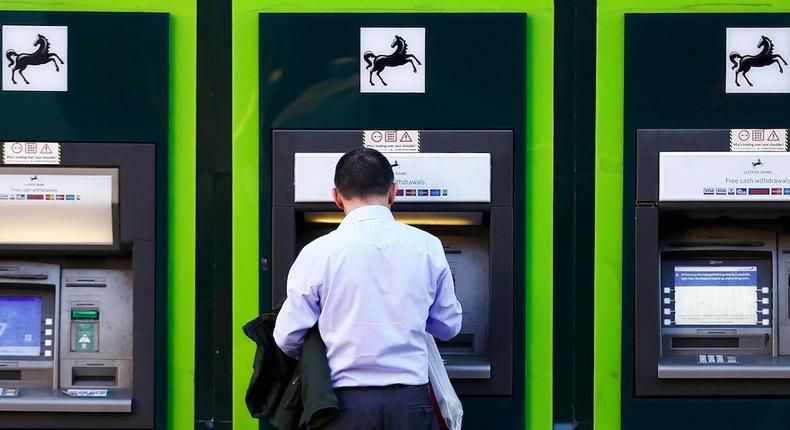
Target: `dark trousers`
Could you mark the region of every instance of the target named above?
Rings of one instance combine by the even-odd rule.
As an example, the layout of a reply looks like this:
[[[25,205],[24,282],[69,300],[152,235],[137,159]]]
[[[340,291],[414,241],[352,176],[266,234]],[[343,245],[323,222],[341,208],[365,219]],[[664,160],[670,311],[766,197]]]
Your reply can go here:
[[[433,410],[427,385],[413,386],[398,385],[385,387],[343,388],[335,390],[338,398],[341,410],[340,414],[318,430],[439,430],[438,422]]]

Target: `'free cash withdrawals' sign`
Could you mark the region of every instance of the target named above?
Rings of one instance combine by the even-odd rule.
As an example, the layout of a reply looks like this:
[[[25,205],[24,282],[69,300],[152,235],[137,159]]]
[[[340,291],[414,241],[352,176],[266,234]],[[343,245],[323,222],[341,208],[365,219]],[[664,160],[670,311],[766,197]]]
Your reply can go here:
[[[659,159],[659,201],[790,201],[790,153],[757,152],[751,153],[711,152],[661,152]]]
[[[112,245],[113,241],[112,206],[113,200],[113,184],[111,175],[77,175],[37,173],[30,173],[23,168],[3,167],[0,171],[0,211],[3,221],[0,225],[0,244],[46,244]]]
[[[403,202],[490,202],[491,182],[491,157],[489,153],[384,153],[393,167],[395,181],[399,188],[396,201]],[[296,153],[294,162],[295,186],[294,192],[295,202],[332,202],[330,191],[334,184],[334,172],[337,162],[343,153]]]

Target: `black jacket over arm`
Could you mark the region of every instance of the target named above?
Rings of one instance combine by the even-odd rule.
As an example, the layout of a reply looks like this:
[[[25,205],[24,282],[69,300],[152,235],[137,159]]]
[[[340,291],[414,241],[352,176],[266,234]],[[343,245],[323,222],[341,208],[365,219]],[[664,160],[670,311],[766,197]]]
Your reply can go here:
[[[245,334],[257,344],[252,376],[246,394],[246,404],[252,416],[258,418],[270,417],[271,424],[280,430],[313,429],[331,420],[339,411],[339,405],[332,388],[325,347],[316,326],[307,332],[299,362],[283,353],[274,341],[273,334],[278,308],[274,311],[264,314],[249,322],[244,327]]]

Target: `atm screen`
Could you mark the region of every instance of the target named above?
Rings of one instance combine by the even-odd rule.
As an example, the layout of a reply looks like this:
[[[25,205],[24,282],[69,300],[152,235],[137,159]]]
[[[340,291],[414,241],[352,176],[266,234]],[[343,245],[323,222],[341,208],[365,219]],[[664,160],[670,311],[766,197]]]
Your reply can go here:
[[[677,265],[674,270],[674,319],[675,325],[715,325],[755,326],[763,324],[763,320],[758,318],[758,283],[757,279],[758,269],[757,265],[705,266],[685,266]]]
[[[0,297],[0,356],[40,356],[42,305],[42,298],[37,296],[24,296],[20,297]]]

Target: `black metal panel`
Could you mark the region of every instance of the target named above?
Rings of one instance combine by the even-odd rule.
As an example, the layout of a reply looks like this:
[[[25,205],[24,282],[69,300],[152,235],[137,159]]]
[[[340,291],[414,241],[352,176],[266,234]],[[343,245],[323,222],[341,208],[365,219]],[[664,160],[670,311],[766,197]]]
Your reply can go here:
[[[272,200],[272,129],[329,129],[492,130],[512,130],[514,146],[510,163],[513,167],[514,251],[513,396],[463,397],[465,427],[482,428],[490,424],[490,416],[498,416],[498,425],[503,428],[523,427],[525,394],[524,321],[526,288],[524,272],[525,252],[525,214],[526,106],[526,14],[520,13],[347,13],[331,14],[265,13],[260,15],[260,118],[261,160],[260,257],[271,258],[271,211],[267,206]],[[360,94],[359,89],[359,27],[426,27],[427,76],[425,94]],[[266,271],[262,263],[260,305],[262,311],[271,308],[271,270]],[[458,59],[467,57],[469,52],[474,52],[475,62],[460,68]]]
[[[146,285],[135,285],[135,309],[147,318],[135,318],[135,340],[134,355],[146,369],[134,369],[135,399],[132,414],[3,414],[0,427],[29,428],[127,428],[142,429],[165,428],[167,413],[167,331],[168,203],[169,15],[153,13],[32,12],[1,11],[0,25],[68,25],[69,49],[69,83],[67,92],[0,91],[0,141],[47,141],[62,142],[62,165],[94,167],[101,166],[121,166],[120,187],[134,186],[121,191],[121,236],[128,246],[121,252],[134,254],[136,270],[144,271],[136,280]],[[31,254],[19,251],[15,255]]]
[[[660,382],[658,378],[658,364],[660,348],[659,306],[657,302],[659,298],[657,291],[659,279],[659,210],[655,207],[637,207],[636,212],[636,229],[634,237],[635,261],[635,277],[631,279],[623,279],[623,288],[633,291],[634,298],[633,311],[636,316],[634,324],[635,366],[635,396],[653,395],[657,393],[650,389]]]
[[[784,396],[769,398],[770,392],[758,398],[734,397],[725,399],[705,397],[691,399],[686,397],[640,398],[634,396],[634,323],[635,319],[633,289],[626,283],[636,277],[634,240],[636,201],[637,129],[719,129],[742,128],[788,128],[789,94],[725,94],[726,79],[733,79],[727,72],[726,27],[790,27],[790,14],[689,13],[685,14],[627,14],[625,18],[624,122],[623,247],[623,329],[621,418],[623,430],[660,430],[671,428],[679,430],[707,428],[726,429],[784,429],[790,418],[790,399]]]

